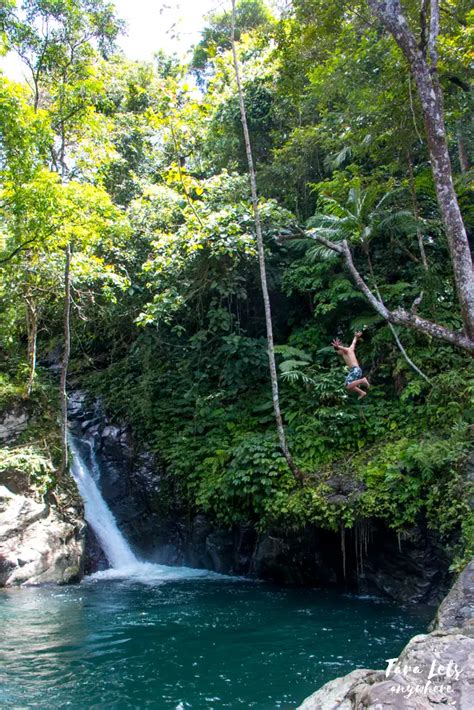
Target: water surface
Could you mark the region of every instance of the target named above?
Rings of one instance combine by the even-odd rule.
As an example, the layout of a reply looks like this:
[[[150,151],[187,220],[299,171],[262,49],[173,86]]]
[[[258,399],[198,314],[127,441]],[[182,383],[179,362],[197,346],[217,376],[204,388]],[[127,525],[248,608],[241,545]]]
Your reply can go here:
[[[326,591],[277,588],[269,585],[217,577],[161,580],[111,579],[104,577],[66,588],[29,588],[0,590],[1,663],[0,668],[0,708],[19,708],[119,710],[149,708],[157,710],[212,710],[250,708],[269,710],[294,708],[308,695],[326,681],[360,667],[385,667],[385,659],[396,656],[414,633],[425,632],[428,617],[418,609],[404,610],[387,600],[357,598]]]

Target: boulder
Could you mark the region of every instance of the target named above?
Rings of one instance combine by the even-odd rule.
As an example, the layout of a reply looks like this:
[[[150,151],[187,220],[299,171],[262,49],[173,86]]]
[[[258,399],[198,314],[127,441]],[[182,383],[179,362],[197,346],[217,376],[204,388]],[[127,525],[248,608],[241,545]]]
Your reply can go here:
[[[81,579],[84,550],[84,526],[78,521],[74,522],[63,519],[57,510],[51,506],[20,494],[16,494],[4,486],[0,486],[0,586],[33,585],[48,583],[67,584]]]
[[[455,582],[450,592],[445,598],[439,607],[435,621],[435,627],[444,630],[456,627],[462,628],[466,625],[472,623],[474,616],[474,559],[470,564],[466,566]]]
[[[359,689],[368,687],[372,679],[377,679],[381,678],[383,674],[367,669],[356,669],[345,676],[337,678],[325,684],[322,688],[306,699],[298,710],[327,710],[334,708],[341,710],[352,710],[353,706],[351,699],[351,695]]]
[[[15,440],[28,426],[28,412],[17,404],[0,415],[0,443],[4,443]]]

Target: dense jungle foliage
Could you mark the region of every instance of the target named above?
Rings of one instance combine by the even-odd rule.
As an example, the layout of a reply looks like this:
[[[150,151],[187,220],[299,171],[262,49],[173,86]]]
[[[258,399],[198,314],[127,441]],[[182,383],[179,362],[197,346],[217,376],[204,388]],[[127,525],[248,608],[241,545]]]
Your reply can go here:
[[[153,64],[128,61],[113,44],[122,28],[111,6],[102,0],[27,0],[21,12],[9,1],[0,8],[0,36],[4,51],[16,51],[30,70],[31,83],[20,85],[0,74],[0,264],[1,407],[29,398],[39,413],[56,407],[56,380],[49,367],[62,353],[63,334],[64,251],[72,246],[71,382],[102,398],[111,414],[130,423],[137,437],[160,455],[187,505],[208,511],[226,524],[241,520],[300,527],[309,522],[335,529],[368,517],[381,518],[402,535],[420,520],[441,533],[457,565],[474,550],[474,523],[471,511],[472,485],[465,476],[474,419],[474,369],[471,355],[444,342],[397,326],[396,334],[423,377],[409,365],[385,320],[374,311],[348,273],[339,255],[304,237],[300,230],[314,229],[336,241],[348,239],[358,271],[391,308],[416,306],[421,316],[458,330],[461,325],[447,243],[438,208],[418,97],[407,63],[394,41],[364,4],[295,0],[278,14],[260,0],[242,0],[237,6],[238,51],[260,196],[283,415],[290,449],[306,480],[299,486],[280,452],[272,410],[262,301],[244,142],[229,37],[229,12],[211,14],[188,65],[159,51]],[[468,1],[443,2],[438,50],[448,138],[457,194],[469,237],[474,230],[472,94],[469,71],[473,12]],[[365,332],[357,353],[373,388],[361,402],[344,389],[344,368],[329,343],[336,337],[348,342],[359,328]],[[57,481],[43,457],[59,461],[50,416],[2,456],[41,461],[49,488]],[[403,4],[416,29],[419,5],[409,0]]]

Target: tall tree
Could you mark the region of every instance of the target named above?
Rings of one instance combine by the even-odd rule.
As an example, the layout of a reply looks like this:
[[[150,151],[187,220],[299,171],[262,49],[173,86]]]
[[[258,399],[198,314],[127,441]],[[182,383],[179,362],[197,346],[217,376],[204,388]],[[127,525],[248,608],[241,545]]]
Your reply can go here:
[[[52,127],[57,139],[51,143],[51,166],[60,176],[62,182],[66,184],[70,177],[72,163],[68,150],[72,149],[82,131],[85,117],[90,111],[93,96],[100,89],[94,78],[92,69],[98,50],[104,57],[112,47],[121,27],[114,15],[113,6],[101,0],[60,0],[52,3],[47,0],[26,0],[19,9],[8,8],[2,14],[2,24],[5,28],[10,47],[16,51],[29,69],[33,96],[33,108],[37,111],[45,94]],[[67,464],[67,399],[66,382],[70,345],[70,277],[71,243],[67,242],[64,247],[65,252],[64,339],[60,391],[62,424],[63,470]],[[33,311],[27,304],[27,321],[29,328],[29,341],[34,341],[29,350],[32,378],[35,371],[37,319],[32,320]]]
[[[448,241],[465,336],[474,344],[474,279],[472,257],[466,232],[453,182],[452,168],[449,154],[444,116],[443,97],[438,74],[438,54],[437,45],[440,28],[440,9],[438,0],[422,0],[420,16],[420,38],[418,42],[409,25],[399,0],[368,0],[369,6],[374,14],[392,35],[405,56],[416,84],[423,114],[433,176],[439,205]]]
[[[260,270],[261,285],[264,304],[267,339],[267,346],[272,392],[273,407],[280,446],[290,469],[296,478],[301,482],[303,479],[303,475],[296,465],[291,455],[287,442],[280,405],[279,390],[275,356],[271,307],[268,289],[264,247],[260,214],[258,200],[257,183],[247,119],[235,39],[236,15],[236,9],[235,0],[232,0],[231,46],[238,93],[241,118],[247,157],[257,244]]]

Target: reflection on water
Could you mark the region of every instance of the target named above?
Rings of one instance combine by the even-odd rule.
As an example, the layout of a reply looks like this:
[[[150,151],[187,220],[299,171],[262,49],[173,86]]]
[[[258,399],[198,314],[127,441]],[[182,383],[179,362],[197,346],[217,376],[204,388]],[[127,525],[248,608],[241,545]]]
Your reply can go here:
[[[385,658],[396,656],[412,634],[426,630],[427,617],[413,610],[409,613],[389,602],[376,599],[361,599],[312,590],[284,590],[266,585],[210,578],[142,584],[134,580],[90,580],[84,584],[66,588],[30,588],[3,590],[0,594],[1,656],[0,681],[0,706],[8,708],[70,708],[74,710],[144,708],[159,710],[254,708],[261,710],[296,707],[303,698],[327,680],[359,667],[384,667]]]

